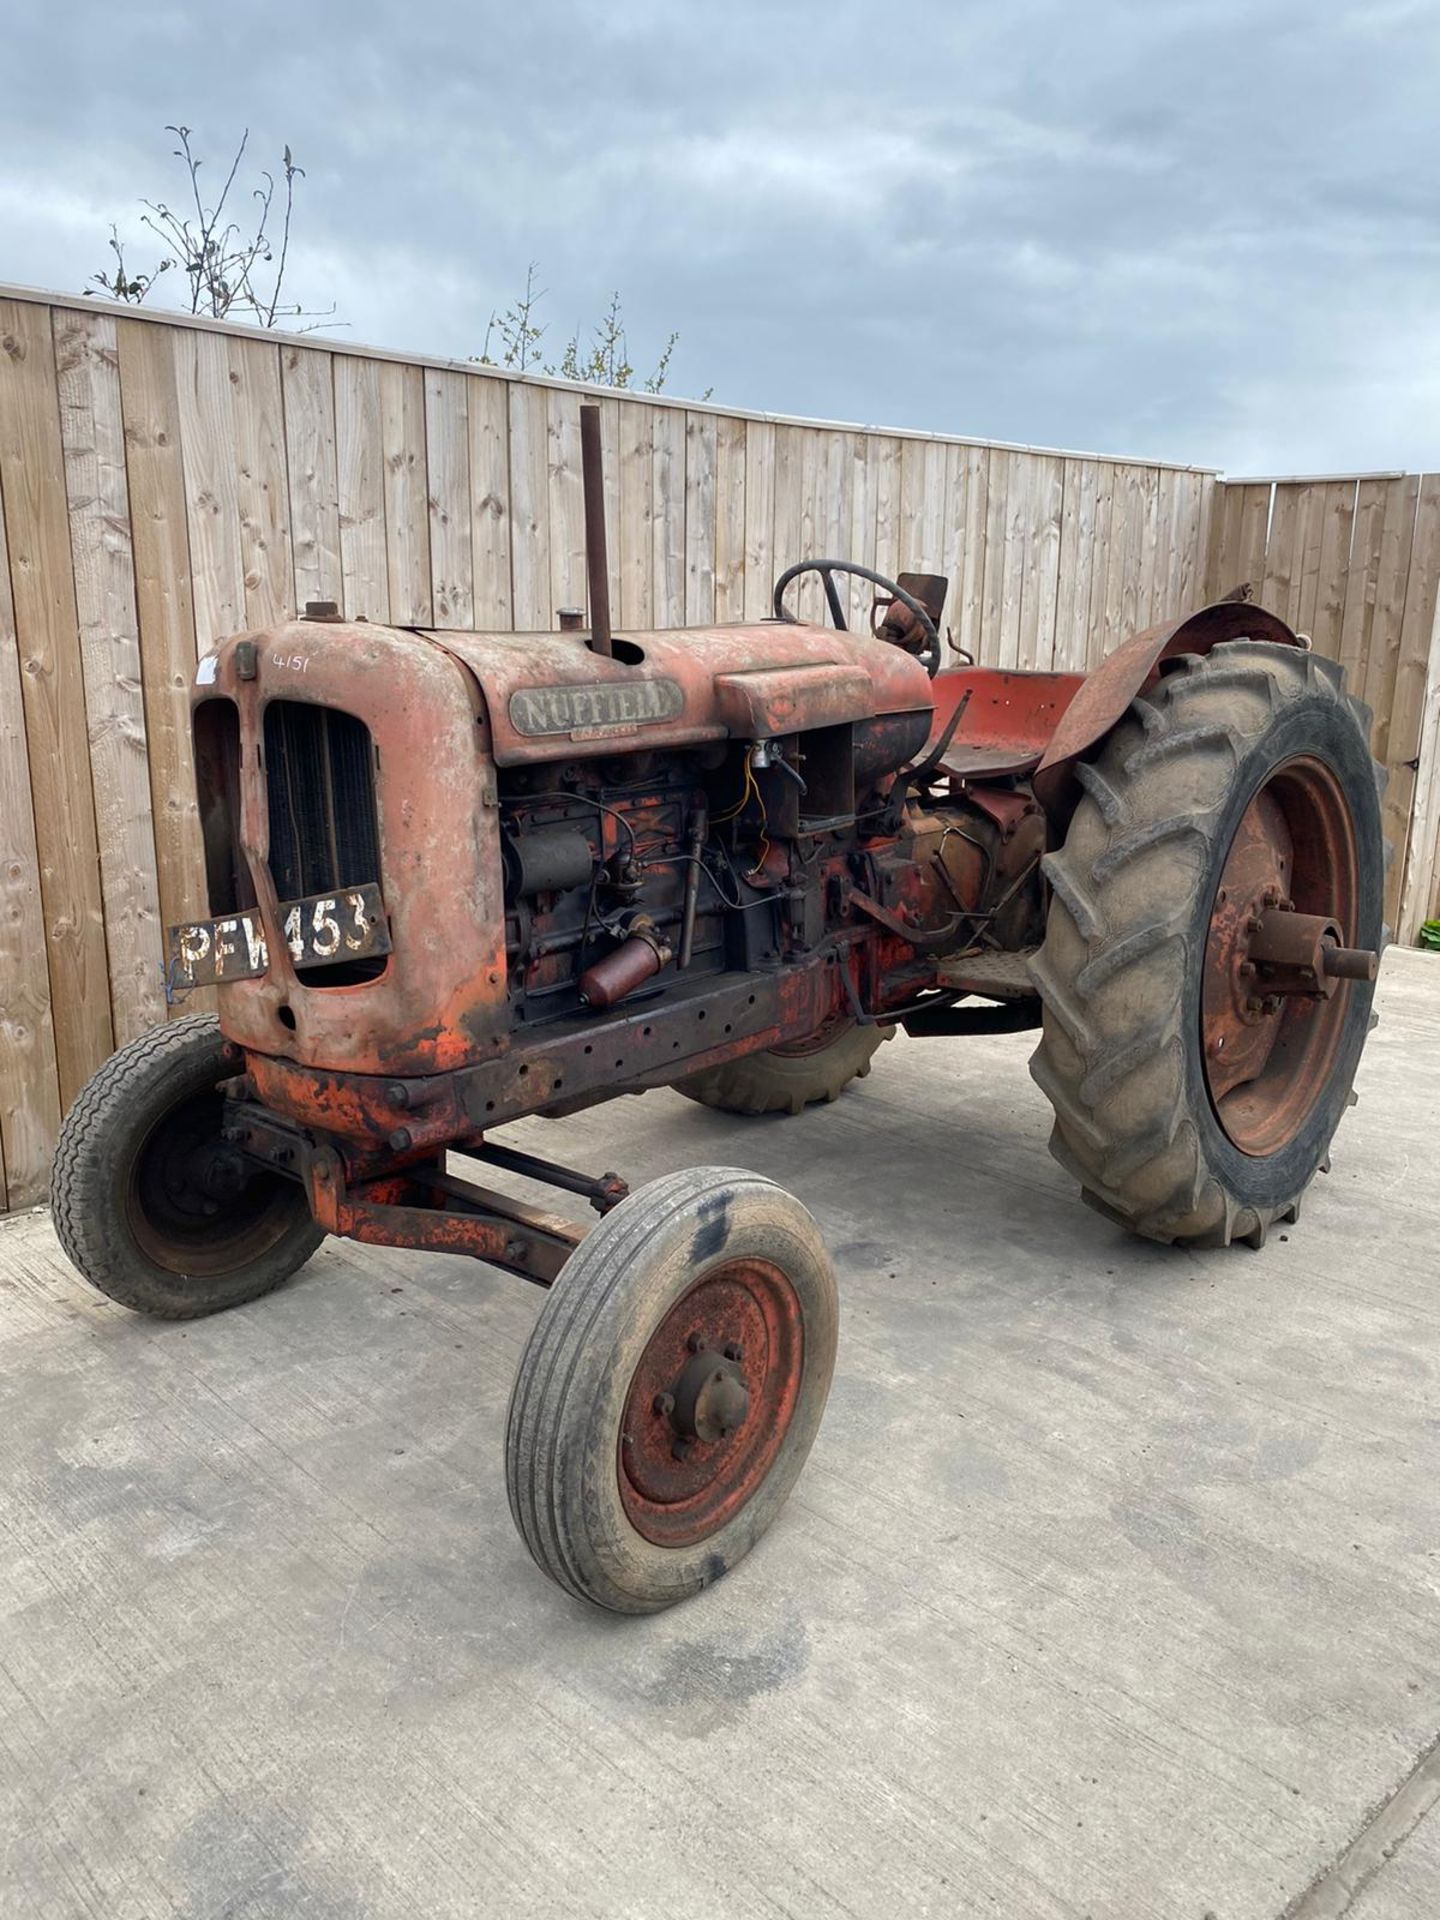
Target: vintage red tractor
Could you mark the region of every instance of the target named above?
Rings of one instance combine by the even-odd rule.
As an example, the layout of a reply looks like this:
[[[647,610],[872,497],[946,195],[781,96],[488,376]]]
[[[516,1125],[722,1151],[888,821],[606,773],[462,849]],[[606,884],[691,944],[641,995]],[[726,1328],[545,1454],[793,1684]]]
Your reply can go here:
[[[924,1037],[1039,1028],[1031,1072],[1054,1109],[1053,1151],[1099,1210],[1137,1234],[1198,1248],[1261,1242],[1272,1222],[1293,1220],[1345,1109],[1367,1032],[1382,929],[1381,816],[1365,711],[1279,618],[1234,598],[1131,638],[1090,675],[941,666],[943,581],[807,560],[776,582],[773,622],[611,635],[594,412],[584,415],[591,611],[546,634],[402,630],[341,620],[327,604],[280,628],[226,639],[198,670],[193,727],[211,919],[172,931],[172,986],[219,983],[220,1018],[184,1017],[127,1045],[96,1074],[67,1116],[53,1171],[55,1225],[76,1267],[110,1297],[144,1313],[186,1318],[255,1299],[290,1278],[327,1235],[476,1256],[549,1289],[520,1367],[507,1417],[506,1470],[513,1516],[537,1564],[572,1593],[619,1612],[661,1609],[722,1576],[774,1519],[816,1436],[836,1356],[837,1284],[817,1227],[801,1203],[757,1173],[703,1166],[638,1188],[550,1164],[494,1138],[520,1116],[572,1114],[618,1094],[665,1086],[734,1113],[794,1112],[839,1094],[897,1026]],[[589,1231],[450,1170],[447,1151],[589,1198],[599,1217]],[[807,569],[821,577],[835,628],[792,620],[783,595]],[[872,633],[847,633],[835,574],[873,581]]]

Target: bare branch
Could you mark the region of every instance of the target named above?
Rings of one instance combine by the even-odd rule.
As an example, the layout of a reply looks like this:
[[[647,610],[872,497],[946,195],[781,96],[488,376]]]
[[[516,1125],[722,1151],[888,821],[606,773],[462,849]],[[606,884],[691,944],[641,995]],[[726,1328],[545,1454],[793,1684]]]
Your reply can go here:
[[[252,191],[254,218],[243,227],[238,220],[225,218],[228,202],[248,150],[249,128],[242,133],[217,200],[208,207],[200,185],[201,158],[194,152],[190,127],[166,126],[178,140],[175,156],[185,169],[194,214],[183,216],[167,203],[142,200],[142,222],[163,244],[167,255],[150,274],[130,275],[123,265],[113,227],[111,244],[118,257],[114,272],[91,276],[95,284],[123,299],[142,300],[160,273],[177,264],[184,270],[191,312],[220,319],[243,313],[264,327],[274,327],[281,318],[331,324],[335,308],[315,312],[282,300],[295,212],[295,181],[306,177],[287,143],[283,150],[284,196],[282,226],[277,248],[270,236],[271,218],[280,216],[276,205],[277,175],[262,169],[259,184]]]

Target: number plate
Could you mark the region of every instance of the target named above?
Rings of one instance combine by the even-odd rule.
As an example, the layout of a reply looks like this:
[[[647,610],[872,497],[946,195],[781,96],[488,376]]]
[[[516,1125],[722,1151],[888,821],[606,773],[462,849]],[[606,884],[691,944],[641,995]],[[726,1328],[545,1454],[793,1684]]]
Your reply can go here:
[[[280,904],[282,931],[295,967],[327,966],[392,951],[380,890],[374,883]],[[229,916],[169,928],[170,982],[174,989],[220,984],[263,975],[269,968],[268,946],[260,914],[254,909]]]

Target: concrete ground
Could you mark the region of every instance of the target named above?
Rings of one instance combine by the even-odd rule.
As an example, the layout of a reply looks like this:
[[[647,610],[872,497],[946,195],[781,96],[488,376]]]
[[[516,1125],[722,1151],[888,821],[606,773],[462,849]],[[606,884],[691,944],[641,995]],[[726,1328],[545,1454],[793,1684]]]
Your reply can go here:
[[[1084,1207],[1046,1153],[1047,1111],[1025,1072],[1029,1036],[887,1046],[870,1078],[833,1107],[775,1123],[726,1119],[662,1092],[508,1138],[639,1180],[695,1162],[751,1164],[793,1188],[817,1214],[843,1277],[844,1317],[835,1392],[817,1447],[785,1515],[734,1577],[669,1615],[632,1622],[587,1612],[537,1575],[510,1526],[501,1473],[505,1398],[541,1296],[471,1263],[329,1244],[291,1288],[248,1309],[184,1327],[143,1322],[91,1294],[65,1265],[43,1214],[0,1224],[0,1912],[7,1916],[315,1916],[724,1916],[990,1915],[1006,1920],[1238,1920],[1285,1915],[1431,1920],[1440,1908],[1440,1444],[1436,1320],[1440,957],[1390,955],[1360,1096],[1299,1224],[1258,1253],[1188,1255],[1129,1241]]]

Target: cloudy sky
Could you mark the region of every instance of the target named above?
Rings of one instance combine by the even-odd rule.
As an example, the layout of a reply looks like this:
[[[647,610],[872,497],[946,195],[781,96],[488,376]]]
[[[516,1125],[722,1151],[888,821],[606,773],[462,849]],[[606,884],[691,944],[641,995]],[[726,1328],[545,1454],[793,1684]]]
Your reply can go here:
[[[606,0],[479,0],[406,9],[369,0],[8,2],[0,80],[0,281],[75,290],[106,263],[109,222],[132,237],[131,268],[150,257],[134,204],[181,191],[165,122],[184,121],[216,164],[247,123],[257,163],[289,144],[304,167],[290,290],[309,306],[335,304],[352,340],[459,358],[480,351],[491,309],[508,303],[538,260],[553,347],[621,289],[637,363],[681,333],[669,390],[745,407],[1218,465],[1234,474],[1440,466],[1440,0],[928,0]]]

